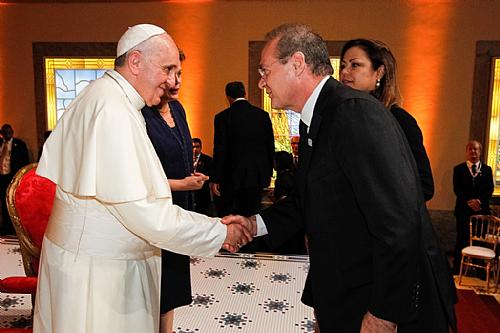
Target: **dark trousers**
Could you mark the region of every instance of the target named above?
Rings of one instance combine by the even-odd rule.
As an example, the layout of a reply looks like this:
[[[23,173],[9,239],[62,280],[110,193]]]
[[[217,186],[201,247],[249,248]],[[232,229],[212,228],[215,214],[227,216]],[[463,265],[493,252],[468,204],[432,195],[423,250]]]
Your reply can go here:
[[[251,216],[256,214],[261,210],[262,188],[248,188],[236,190],[222,187],[221,192],[221,196],[216,200],[218,215],[219,217],[223,217],[232,214],[247,216]],[[242,253],[269,252],[269,248],[259,236],[246,245],[240,248],[239,252]]]
[[[5,175],[0,175],[0,195],[2,214],[2,227],[0,231],[0,235],[15,235],[16,233],[10,218],[7,207],[6,199],[6,195],[7,189],[14,175],[12,174]]]
[[[318,322],[321,333],[333,333],[337,332],[342,333],[355,333],[360,331],[362,319],[368,309],[371,289],[369,284],[347,290],[342,293],[334,296],[339,300],[334,303],[340,305],[339,307],[327,306],[329,305],[323,307],[323,312],[319,309],[315,307],[315,315]]]
[[[192,296],[190,274],[190,257],[185,255],[175,253],[165,250],[161,250],[162,260],[162,267],[160,301],[160,314],[164,314],[178,307],[188,305],[192,302]]]
[[[221,192],[221,196],[218,200],[218,216],[223,217],[230,214],[236,214],[246,216],[250,216],[259,212],[261,208],[262,188],[248,188],[235,190],[230,188],[226,188],[222,187]]]
[[[458,276],[459,272],[462,255],[461,254],[462,249],[469,245],[470,232],[469,221],[470,215],[460,215],[456,217],[456,238],[455,251],[453,263],[453,274]]]

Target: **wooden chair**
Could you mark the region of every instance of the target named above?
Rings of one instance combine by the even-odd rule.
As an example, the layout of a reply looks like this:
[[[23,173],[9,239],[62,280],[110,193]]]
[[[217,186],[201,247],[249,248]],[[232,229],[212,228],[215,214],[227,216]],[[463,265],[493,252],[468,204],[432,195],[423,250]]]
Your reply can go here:
[[[462,280],[462,276],[467,274],[469,267],[473,267],[486,270],[486,279],[487,291],[490,287],[490,273],[493,273],[495,282],[498,282],[497,261],[496,249],[500,236],[500,219],[491,215],[472,215],[469,222],[470,228],[470,245],[462,250],[462,256],[459,279],[459,285],[461,285]]]
[[[495,283],[495,293],[497,293],[498,289],[499,278],[500,274],[500,254],[497,259],[497,269]]]
[[[37,163],[33,163],[22,168],[18,171],[7,189],[7,207],[19,241],[21,255],[26,276],[10,277],[4,278],[1,285],[3,289],[2,292],[19,293],[28,293],[32,295],[32,301],[34,305],[36,289],[36,280],[38,271],[40,252],[44,235],[52,208],[55,195],[56,185],[47,179],[35,174]]]

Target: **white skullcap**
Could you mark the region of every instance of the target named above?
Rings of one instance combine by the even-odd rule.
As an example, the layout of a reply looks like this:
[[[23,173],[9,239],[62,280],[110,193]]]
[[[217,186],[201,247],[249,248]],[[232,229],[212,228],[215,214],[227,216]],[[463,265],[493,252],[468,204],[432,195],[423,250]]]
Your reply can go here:
[[[165,30],[157,26],[150,24],[139,24],[128,28],[128,29],[122,36],[118,42],[117,49],[117,57],[121,56],[139,44],[154,36],[160,35],[167,32]]]

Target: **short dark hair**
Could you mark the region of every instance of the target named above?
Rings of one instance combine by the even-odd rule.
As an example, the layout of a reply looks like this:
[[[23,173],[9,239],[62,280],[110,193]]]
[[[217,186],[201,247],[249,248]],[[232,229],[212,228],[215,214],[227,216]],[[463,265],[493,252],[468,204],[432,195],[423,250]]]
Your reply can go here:
[[[296,52],[303,52],[305,61],[310,67],[313,74],[317,76],[324,76],[333,74],[333,70],[330,59],[326,43],[319,34],[313,31],[311,27],[301,24],[282,24],[266,34],[265,39],[268,43],[277,39],[276,50],[277,52],[276,57],[281,60],[287,59]]]
[[[202,146],[202,142],[200,138],[195,138],[197,137],[193,138],[192,139],[192,143],[199,143],[200,145],[200,149]]]
[[[8,129],[9,129],[13,130],[12,126],[10,124],[6,123],[7,124],[3,124],[1,128],[2,131]]]
[[[230,82],[226,85],[225,90],[226,96],[233,98],[233,99],[245,97],[246,93],[245,88],[242,82],[238,81],[233,81],[235,82]]]

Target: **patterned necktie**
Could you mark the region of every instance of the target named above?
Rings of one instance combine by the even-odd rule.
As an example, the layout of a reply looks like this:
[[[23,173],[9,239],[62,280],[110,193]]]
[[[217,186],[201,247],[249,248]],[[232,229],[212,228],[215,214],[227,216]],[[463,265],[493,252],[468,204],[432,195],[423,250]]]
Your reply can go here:
[[[472,168],[472,173],[473,177],[475,177],[477,173],[477,168],[476,164],[472,164],[471,170]]]

